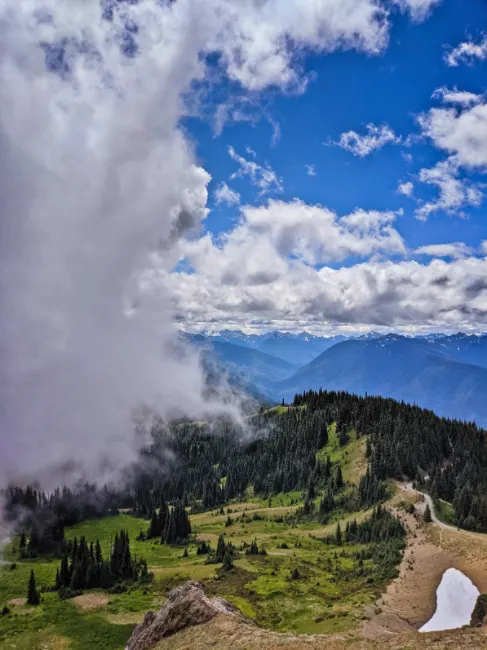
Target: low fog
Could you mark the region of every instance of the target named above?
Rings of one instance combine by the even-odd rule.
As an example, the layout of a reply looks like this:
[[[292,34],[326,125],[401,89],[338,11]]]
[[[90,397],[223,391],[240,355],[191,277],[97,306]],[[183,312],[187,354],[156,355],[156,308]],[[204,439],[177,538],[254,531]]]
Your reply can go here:
[[[169,297],[161,291],[142,291],[138,279],[157,252],[157,262],[171,268],[177,260],[174,250],[179,238],[199,227],[206,214],[208,173],[196,165],[194,151],[178,124],[184,112],[181,95],[201,72],[192,37],[191,15],[187,14],[186,39],[175,39],[171,24],[185,18],[167,9],[158,11],[158,3],[120,4],[102,14],[98,1],[51,2],[4,2],[0,15],[0,425],[1,432],[0,483],[23,477],[39,479],[43,484],[80,475],[95,478],[120,469],[133,458],[137,444],[131,419],[133,408],[144,404],[166,417],[177,410],[191,416],[209,407],[202,399],[204,384],[198,357],[190,351],[173,350],[177,335]]]

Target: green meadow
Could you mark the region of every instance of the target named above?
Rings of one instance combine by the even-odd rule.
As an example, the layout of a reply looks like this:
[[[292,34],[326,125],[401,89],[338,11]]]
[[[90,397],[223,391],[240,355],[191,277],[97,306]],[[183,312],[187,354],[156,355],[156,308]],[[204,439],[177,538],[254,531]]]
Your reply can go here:
[[[256,498],[249,487],[245,501],[226,505],[223,515],[219,510],[190,515],[193,539],[187,546],[188,557],[183,557],[184,547],[161,545],[156,540],[140,541],[136,539],[141,530],[146,530],[149,522],[123,513],[108,518],[84,522],[66,530],[66,538],[85,536],[88,541],[99,539],[106,557],[116,533],[125,528],[130,536],[132,554],[146,559],[154,578],[150,584],[134,584],[125,593],[111,594],[93,589],[71,600],[60,600],[57,593],[49,590],[54,583],[59,561],[42,559],[20,560],[11,547],[19,545],[16,539],[3,550],[5,563],[0,570],[0,608],[5,606],[11,611],[0,616],[0,649],[30,650],[58,648],[77,650],[122,650],[136,623],[141,621],[147,610],[160,608],[169,590],[189,579],[195,579],[203,583],[208,594],[224,596],[260,625],[277,630],[290,630],[300,633],[318,633],[341,632],[355,628],[363,618],[363,605],[374,602],[385,586],[385,579],[379,579],[372,557],[359,562],[357,555],[365,546],[347,544],[336,546],[316,539],[335,532],[336,520],[324,527],[315,521],[297,522],[294,511],[303,504],[303,493],[279,494],[267,499]],[[197,540],[207,540],[215,550],[220,533],[237,548],[255,539],[267,554],[255,556],[239,551],[232,570],[224,571],[220,564],[206,564],[206,555],[197,555]],[[346,480],[355,483],[364,470],[363,441],[353,439],[340,450],[332,426],[328,446],[319,453],[333,455],[333,460],[341,462]],[[35,571],[37,587],[41,592],[41,605],[31,608],[24,603],[31,569]],[[357,519],[363,519],[367,514],[357,513]],[[226,526],[229,515],[233,521]]]

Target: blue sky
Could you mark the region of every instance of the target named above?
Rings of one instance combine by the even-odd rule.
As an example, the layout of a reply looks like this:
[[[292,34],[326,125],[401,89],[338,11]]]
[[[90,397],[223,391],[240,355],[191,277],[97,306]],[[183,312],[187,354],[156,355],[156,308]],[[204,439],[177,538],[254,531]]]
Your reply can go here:
[[[487,61],[450,68],[444,61],[445,52],[471,35],[480,35],[479,26],[486,22],[487,12],[484,0],[449,0],[436,8],[427,20],[419,24],[413,23],[407,15],[396,14],[388,48],[377,56],[365,56],[357,51],[308,57],[304,62],[306,73],[314,76],[305,93],[294,96],[270,94],[264,100],[266,113],[256,123],[240,122],[226,124],[221,135],[215,135],[213,124],[190,121],[189,130],[196,143],[199,160],[212,176],[210,195],[222,180],[240,193],[244,203],[264,202],[272,192],[262,197],[247,177],[230,182],[229,178],[236,167],[227,154],[229,144],[247,158],[246,147],[251,147],[257,154],[256,160],[261,163],[267,162],[283,180],[283,192],[278,196],[287,201],[297,196],[310,203],[322,203],[341,214],[347,214],[356,208],[405,211],[396,226],[410,246],[461,241],[474,247],[487,236],[486,205],[462,208],[466,219],[440,211],[423,223],[414,218],[416,201],[397,193],[399,181],[415,183],[419,169],[432,166],[444,157],[429,141],[420,139],[409,146],[387,145],[362,159],[332,144],[338,141],[341,133],[352,130],[365,135],[367,123],[389,125],[404,141],[411,135],[421,136],[416,117],[439,103],[432,98],[433,91],[441,87],[455,87],[477,93],[486,92]],[[225,231],[238,213],[238,208],[216,204],[214,200],[205,226],[213,233]],[[434,188],[418,182],[416,197],[428,201],[438,193]],[[279,126],[280,136],[275,144],[272,140],[274,128],[269,119]],[[307,176],[306,165],[314,165],[316,176]]]
[[[486,150],[487,38],[479,26],[486,25],[487,9],[484,0],[399,0],[381,5],[387,10],[387,39],[377,47],[297,47],[289,59],[299,81],[291,89],[277,81],[254,91],[244,82],[227,77],[207,94],[204,113],[183,120],[200,165],[212,176],[208,186],[208,212],[199,242],[184,249],[180,264],[168,283],[176,292],[182,312],[200,296],[223,303],[218,309],[197,308],[186,320],[189,327],[217,329],[221,327],[308,329],[319,331],[377,328],[415,330],[448,329],[484,330],[487,308],[483,285],[487,232],[485,192]],[[315,237],[328,239],[319,221],[333,213],[336,227],[351,232],[345,220],[356,213],[388,215],[374,233],[353,232],[358,241],[386,233],[390,243],[360,247],[357,242],[336,255],[321,248],[318,254],[305,250]],[[273,252],[284,235],[295,243],[280,248],[278,257],[287,257],[280,276],[270,280],[264,264],[258,264],[256,241],[266,249],[264,229],[273,241]],[[279,225],[279,210],[298,202],[297,211],[317,205],[323,209],[309,229],[299,232],[300,215],[294,214],[294,227]],[[309,287],[311,269],[322,272],[312,293],[296,308],[297,278],[288,280],[301,262],[304,286]],[[239,286],[246,299],[226,295],[226,270],[232,263],[232,255],[242,271],[238,281],[231,272],[230,286]],[[348,293],[363,297],[362,305],[335,305],[339,294]],[[373,313],[376,299],[382,306],[386,298],[397,305],[380,316]],[[249,214],[269,217],[264,226],[249,223]],[[367,295],[371,275],[373,284],[383,284],[378,296]],[[270,304],[267,296],[285,293],[286,299]],[[253,269],[246,283],[244,266],[250,258]],[[345,280],[345,269],[351,269],[357,278]],[[416,308],[421,304],[433,305],[433,311]],[[481,294],[472,293],[472,286],[481,287]],[[411,291],[397,288],[412,283]]]

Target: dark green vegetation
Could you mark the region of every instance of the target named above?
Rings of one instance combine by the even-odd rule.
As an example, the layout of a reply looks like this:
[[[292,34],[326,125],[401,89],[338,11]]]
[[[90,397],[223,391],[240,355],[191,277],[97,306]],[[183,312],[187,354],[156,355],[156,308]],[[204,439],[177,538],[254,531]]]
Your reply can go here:
[[[150,583],[130,582],[122,593],[91,589],[74,599],[60,600],[58,593],[50,590],[55,581],[60,561],[41,558],[18,560],[16,570],[2,569],[0,585],[0,604],[7,603],[12,612],[0,617],[0,647],[30,650],[43,647],[122,650],[136,622],[140,620],[148,609],[160,607],[169,589],[191,578],[204,582],[207,593],[224,596],[261,624],[276,629],[319,633],[350,630],[361,622],[363,605],[374,601],[393,574],[382,575],[384,542],[343,539],[341,544],[325,543],[320,539],[335,530],[336,522],[323,529],[312,522],[300,522],[294,506],[280,506],[286,499],[284,495],[274,495],[275,507],[268,508],[267,501],[255,499],[246,503],[232,503],[224,514],[214,511],[191,515],[191,524],[194,534],[184,547],[160,543],[154,540],[136,541],[136,532],[148,522],[127,514],[88,521],[66,529],[66,539],[74,545],[74,539],[99,539],[101,549],[107,553],[118,529],[126,530],[131,540],[131,554],[146,557],[154,578]],[[9,600],[24,597],[31,568],[35,570],[42,603],[34,608]],[[13,560],[18,556],[7,549],[9,559]],[[296,495],[297,506],[302,506],[303,500]],[[347,520],[342,521],[342,530],[347,530]],[[229,515],[233,519],[230,526],[225,525]]]
[[[31,570],[28,586],[27,595],[27,604],[33,606],[39,605],[40,601],[40,596],[37,590],[35,578],[35,574],[33,570]]]
[[[208,592],[224,596],[261,624],[276,629],[315,633],[348,630],[359,624],[365,603],[371,603],[394,576],[404,545],[404,528],[381,504],[391,496],[391,479],[416,479],[438,500],[453,502],[453,518],[462,525],[485,531],[487,521],[486,480],[485,432],[474,425],[436,417],[434,413],[388,399],[319,391],[297,395],[292,406],[283,405],[254,414],[238,426],[222,419],[210,423],[158,422],[151,432],[151,442],[132,471],[133,481],[122,490],[112,491],[85,485],[74,491],[60,490],[49,496],[32,488],[10,490],[6,493],[8,517],[23,512],[17,535],[6,556],[16,567],[4,566],[0,583],[0,606],[7,606],[0,620],[0,647],[39,649],[57,635],[68,648],[122,648],[133,627],[147,609],[159,607],[170,588],[189,578],[203,581]],[[40,605],[32,607],[24,604],[32,569],[37,583],[28,593],[40,592]]]
[[[485,625],[487,614],[487,595],[482,594],[477,598],[476,604],[472,613],[470,624],[473,627],[480,627]]]
[[[453,519],[456,524],[471,530],[487,531],[487,459],[486,432],[474,424],[438,417],[433,412],[392,400],[378,397],[359,397],[348,394],[322,391],[318,393],[312,391],[296,396],[293,404],[297,407],[305,405],[307,413],[337,411],[337,430],[353,430],[367,435],[367,453],[369,460],[369,469],[359,486],[360,501],[371,505],[371,500],[366,499],[365,495],[371,493],[373,498],[377,483],[387,478],[414,478],[431,493],[434,499],[442,499],[453,504]]]
[[[143,559],[138,560],[132,556],[130,548],[130,539],[127,531],[122,530],[116,534],[111,545],[109,560],[104,560],[101,546],[99,540],[89,543],[83,535],[79,542],[76,537],[63,544],[61,563],[56,573],[55,589],[59,591],[60,598],[65,599],[81,594],[82,590],[100,587],[116,593],[120,593],[127,589],[127,583],[139,581],[148,582],[151,578],[147,568],[147,562]]]

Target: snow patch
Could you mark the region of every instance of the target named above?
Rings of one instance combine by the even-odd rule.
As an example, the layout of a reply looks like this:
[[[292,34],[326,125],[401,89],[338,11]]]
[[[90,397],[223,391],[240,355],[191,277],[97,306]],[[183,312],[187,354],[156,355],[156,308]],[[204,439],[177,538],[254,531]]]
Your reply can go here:
[[[456,569],[450,567],[443,575],[437,590],[437,603],[436,610],[432,618],[420,628],[419,632],[428,632],[459,628],[470,623],[470,618],[480,592],[468,577]]]

